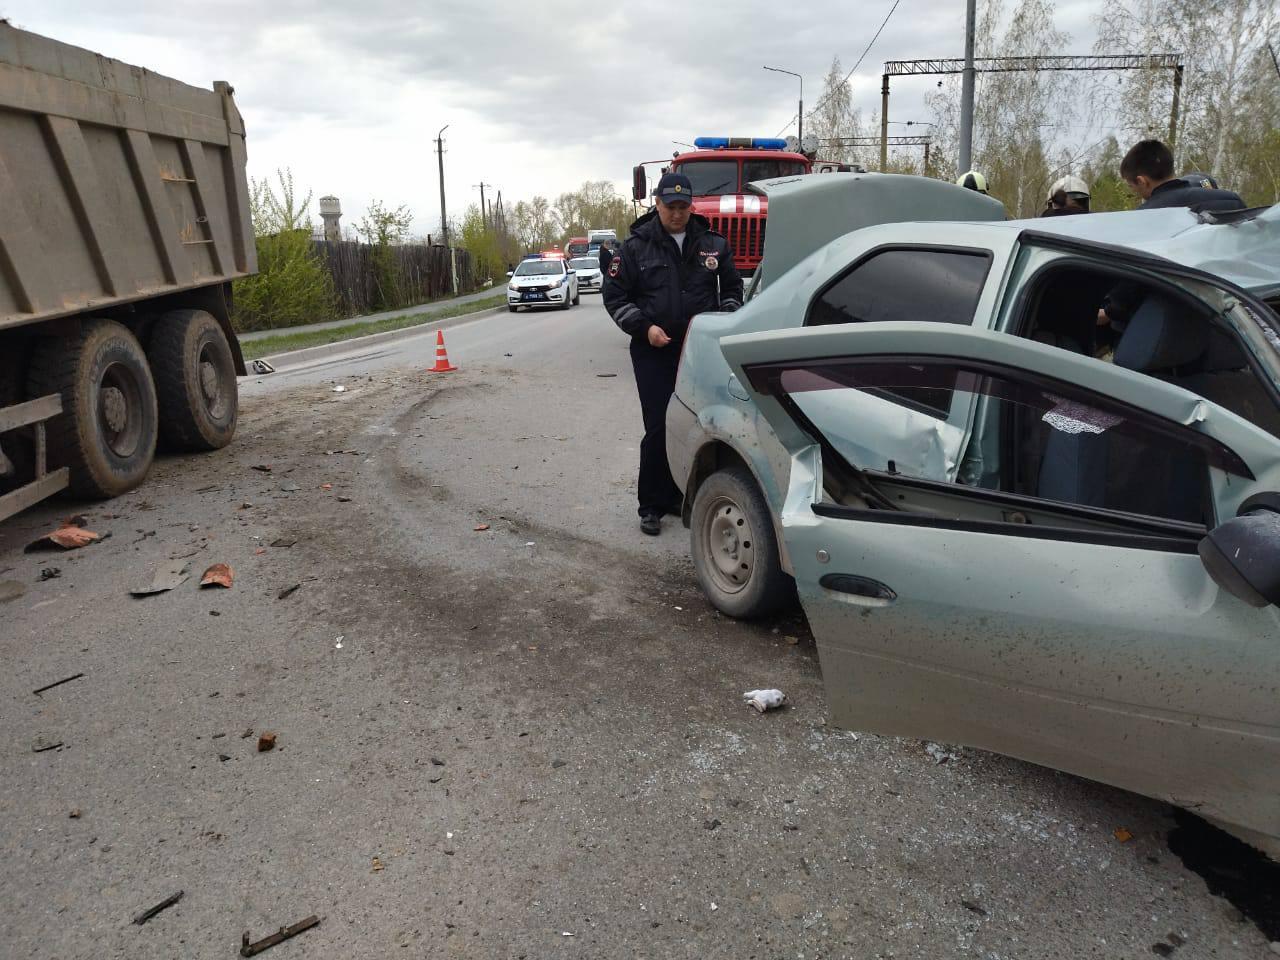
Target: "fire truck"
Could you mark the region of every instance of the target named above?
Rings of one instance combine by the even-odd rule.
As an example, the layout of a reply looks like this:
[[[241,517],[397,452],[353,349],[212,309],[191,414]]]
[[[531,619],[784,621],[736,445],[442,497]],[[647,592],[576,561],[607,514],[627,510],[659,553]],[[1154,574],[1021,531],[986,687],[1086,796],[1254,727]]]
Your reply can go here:
[[[573,237],[567,241],[565,249],[567,256],[571,258],[583,256],[588,253],[589,243],[587,237]]]
[[[693,190],[692,211],[707,217],[712,228],[726,237],[733,252],[736,266],[743,275],[750,274],[760,262],[764,248],[768,198],[744,192],[749,182],[815,172],[816,141],[806,137],[803,146],[793,136],[786,139],[760,138],[700,137],[694,141],[695,150],[677,154],[670,160],[644,162],[633,169],[633,200],[648,202],[650,167],[661,166],[661,172],[677,172],[689,177]],[[852,171],[853,166],[823,162],[817,165],[821,172]]]

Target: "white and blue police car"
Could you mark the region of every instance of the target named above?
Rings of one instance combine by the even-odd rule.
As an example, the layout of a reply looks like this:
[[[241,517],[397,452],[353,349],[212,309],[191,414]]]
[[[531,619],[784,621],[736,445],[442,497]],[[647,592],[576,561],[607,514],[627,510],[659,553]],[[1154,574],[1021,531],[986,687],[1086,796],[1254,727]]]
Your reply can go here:
[[[566,309],[578,303],[580,298],[578,277],[576,271],[569,266],[562,254],[535,254],[525,257],[511,274],[507,292],[508,310],[515,313],[520,307],[539,307],[554,306]]]

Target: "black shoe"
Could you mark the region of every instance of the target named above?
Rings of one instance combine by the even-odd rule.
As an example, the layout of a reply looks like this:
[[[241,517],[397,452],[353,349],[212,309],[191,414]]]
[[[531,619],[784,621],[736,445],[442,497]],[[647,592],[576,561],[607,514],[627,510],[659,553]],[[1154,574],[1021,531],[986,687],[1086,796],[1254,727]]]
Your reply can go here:
[[[665,507],[665,514],[675,517],[681,517],[683,512],[683,502],[676,500],[678,501],[673,501]]]
[[[661,520],[659,514],[648,514],[640,518],[640,528],[645,535],[656,536],[660,534],[661,530]]]

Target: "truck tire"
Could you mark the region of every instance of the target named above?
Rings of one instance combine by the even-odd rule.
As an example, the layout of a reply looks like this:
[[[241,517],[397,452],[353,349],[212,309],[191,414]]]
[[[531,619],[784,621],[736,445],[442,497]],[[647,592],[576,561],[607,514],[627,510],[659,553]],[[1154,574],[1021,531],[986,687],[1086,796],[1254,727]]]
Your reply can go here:
[[[28,397],[35,398],[52,393],[61,394],[64,412],[47,423],[50,467],[69,466],[71,493],[85,497],[114,497],[139,485],[145,478],[153,460],[157,438],[157,406],[155,389],[144,350],[129,329],[116,321],[86,319],[75,336],[44,338],[34,347],[27,383]]]
[[[168,312],[161,316],[153,328],[147,352],[155,384],[160,416],[159,435],[162,448],[170,450],[214,450],[226,446],[233,438],[237,423],[238,394],[233,355],[221,327],[211,314],[201,310],[184,309]]]
[[[691,518],[691,551],[697,579],[708,600],[721,612],[736,619],[756,619],[777,612],[795,601],[794,581],[782,570],[774,527],[768,506],[753,476],[744,467],[734,466],[717,471],[702,483],[695,496]]]

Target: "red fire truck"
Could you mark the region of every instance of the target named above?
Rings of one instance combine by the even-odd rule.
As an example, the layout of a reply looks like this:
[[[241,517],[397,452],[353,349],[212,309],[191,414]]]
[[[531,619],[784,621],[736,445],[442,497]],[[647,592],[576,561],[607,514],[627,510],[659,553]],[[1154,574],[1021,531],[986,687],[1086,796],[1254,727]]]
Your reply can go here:
[[[710,220],[712,228],[726,237],[734,254],[735,264],[742,275],[750,274],[760,262],[764,247],[767,198],[745,192],[745,184],[755,181],[814,172],[812,151],[802,153],[794,139],[702,137],[695,140],[696,150],[675,155],[671,160],[646,162],[633,169],[633,199],[644,202],[649,200],[649,167],[660,166],[663,172],[679,172],[690,178],[693,190],[693,210]]]
[[[566,253],[569,258],[584,256],[588,253],[588,237],[575,237],[568,240],[565,247]]]

